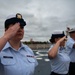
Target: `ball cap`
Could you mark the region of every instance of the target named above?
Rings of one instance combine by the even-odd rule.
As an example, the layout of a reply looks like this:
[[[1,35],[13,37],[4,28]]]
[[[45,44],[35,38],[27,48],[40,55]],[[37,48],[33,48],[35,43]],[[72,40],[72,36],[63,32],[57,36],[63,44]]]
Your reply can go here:
[[[18,22],[19,22],[21,26],[25,26],[26,24],[26,23],[22,17],[23,16],[19,13],[15,14],[17,15],[9,15],[5,21],[5,28],[7,28],[10,24],[14,24]]]

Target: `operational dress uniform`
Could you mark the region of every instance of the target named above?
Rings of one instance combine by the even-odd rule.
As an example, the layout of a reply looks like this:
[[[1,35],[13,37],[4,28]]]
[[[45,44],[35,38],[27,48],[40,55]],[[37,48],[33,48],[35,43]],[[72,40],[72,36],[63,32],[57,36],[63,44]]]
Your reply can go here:
[[[73,46],[75,42],[72,38],[69,38],[66,43],[66,48],[68,53],[71,60],[70,65],[70,70],[68,70],[72,73],[69,74],[75,75],[75,48],[73,48]]]
[[[11,46],[8,41],[5,46],[0,53],[0,75],[1,75],[1,74],[3,70],[4,75],[33,75],[34,73],[35,68],[38,64],[38,63],[35,58],[34,54],[30,48],[26,45],[25,46],[22,42],[21,45],[21,47],[17,50],[16,50],[13,48]]]
[[[64,47],[60,48],[62,47],[59,47],[57,56],[55,58],[51,59],[50,58],[51,66],[51,75],[68,75],[69,66],[70,60],[70,59],[66,52]],[[49,50],[52,50],[50,49],[54,46],[52,45]]]

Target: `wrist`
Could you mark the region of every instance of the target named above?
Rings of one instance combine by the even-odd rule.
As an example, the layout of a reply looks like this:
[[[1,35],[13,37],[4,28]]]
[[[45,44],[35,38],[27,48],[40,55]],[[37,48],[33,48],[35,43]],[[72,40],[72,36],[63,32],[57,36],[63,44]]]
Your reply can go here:
[[[57,44],[60,45],[60,41],[57,41]]]
[[[6,41],[10,40],[8,39],[10,38],[4,35],[2,38],[3,39]]]

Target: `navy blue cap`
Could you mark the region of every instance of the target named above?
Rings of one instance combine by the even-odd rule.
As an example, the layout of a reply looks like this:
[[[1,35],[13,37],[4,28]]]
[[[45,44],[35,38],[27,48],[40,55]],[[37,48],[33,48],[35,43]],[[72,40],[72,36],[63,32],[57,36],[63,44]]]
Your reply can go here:
[[[18,22],[20,23],[20,26],[25,26],[26,24],[26,23],[22,17],[23,16],[19,13],[15,14],[17,15],[12,15],[8,17],[5,21],[5,28],[8,28],[10,24],[14,24]]]
[[[64,31],[58,30],[57,30],[53,32],[51,36],[51,39],[49,41],[53,43],[55,43],[55,38],[61,38],[65,36]]]
[[[52,36],[56,38],[65,36],[64,31],[60,30],[55,30],[52,35]]]

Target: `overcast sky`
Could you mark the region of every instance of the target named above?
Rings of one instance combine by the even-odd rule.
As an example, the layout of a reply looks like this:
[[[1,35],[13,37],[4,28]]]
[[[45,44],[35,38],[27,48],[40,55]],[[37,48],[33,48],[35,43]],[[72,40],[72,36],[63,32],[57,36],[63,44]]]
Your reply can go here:
[[[22,14],[24,19],[27,23],[27,26],[26,24],[24,31],[25,29],[25,34],[23,40],[28,41],[31,39],[33,39],[35,41],[48,41],[50,37],[52,32],[55,30],[66,30],[66,28],[67,26],[72,27],[74,27],[75,25],[75,0],[0,0],[0,38],[3,35],[4,31],[4,22],[8,15],[15,14],[18,12]]]

